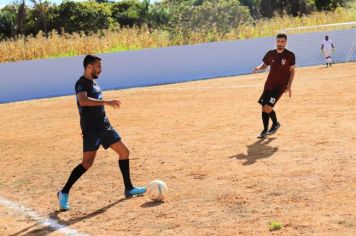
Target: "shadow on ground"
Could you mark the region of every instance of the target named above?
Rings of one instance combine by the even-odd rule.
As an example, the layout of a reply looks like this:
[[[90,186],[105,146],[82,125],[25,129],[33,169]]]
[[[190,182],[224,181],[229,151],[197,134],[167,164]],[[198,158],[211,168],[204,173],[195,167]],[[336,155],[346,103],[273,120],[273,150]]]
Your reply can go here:
[[[274,153],[278,151],[278,147],[273,147],[269,145],[271,141],[272,141],[276,138],[268,138],[266,139],[260,139],[253,143],[246,146],[247,148],[247,154],[243,153],[237,154],[229,157],[230,159],[234,159],[243,160],[243,165],[249,165],[254,164],[257,160],[271,157]]]
[[[146,202],[141,205],[142,208],[149,208],[158,206],[164,203],[163,201],[149,201],[151,202]]]
[[[63,225],[68,226],[75,224],[84,220],[92,218],[98,215],[102,214],[109,209],[122,202],[127,200],[131,198],[123,198],[119,200],[118,200],[103,207],[95,211],[85,215],[74,218],[68,220],[64,220],[60,218],[61,211],[57,210],[49,214],[49,219],[55,220],[59,223]],[[16,233],[10,235],[10,236],[29,235],[39,235],[44,236],[52,233],[56,231],[58,231],[49,226],[45,226],[41,228],[33,230],[29,232],[25,232],[34,227],[39,225],[39,223],[35,224],[20,231]]]

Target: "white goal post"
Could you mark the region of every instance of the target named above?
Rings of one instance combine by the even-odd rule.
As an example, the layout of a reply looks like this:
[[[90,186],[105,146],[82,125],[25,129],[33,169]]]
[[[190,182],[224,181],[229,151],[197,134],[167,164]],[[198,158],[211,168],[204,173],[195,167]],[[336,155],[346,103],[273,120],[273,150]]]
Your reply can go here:
[[[284,32],[288,34],[297,34],[311,32],[316,32],[320,31],[322,32],[336,30],[349,29],[356,28],[356,22],[345,22],[343,23],[329,24],[319,25],[309,26],[305,26],[292,28],[288,28],[281,30]]]
[[[321,45],[323,40],[326,35],[331,39],[335,47],[335,49],[332,55],[332,62],[338,63],[356,61],[356,22],[348,22],[344,23],[310,26],[283,29],[279,31],[288,34],[288,48],[296,54],[297,62],[297,66],[307,66],[325,64],[325,59],[321,51]]]

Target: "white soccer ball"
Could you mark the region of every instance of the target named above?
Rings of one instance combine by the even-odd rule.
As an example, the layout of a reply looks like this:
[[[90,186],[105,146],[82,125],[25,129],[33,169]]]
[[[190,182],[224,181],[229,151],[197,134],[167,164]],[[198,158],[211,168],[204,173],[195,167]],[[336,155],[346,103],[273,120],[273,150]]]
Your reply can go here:
[[[156,201],[164,201],[167,197],[168,193],[168,189],[166,183],[161,180],[153,180],[155,181],[151,181],[147,187],[147,195],[151,200]]]

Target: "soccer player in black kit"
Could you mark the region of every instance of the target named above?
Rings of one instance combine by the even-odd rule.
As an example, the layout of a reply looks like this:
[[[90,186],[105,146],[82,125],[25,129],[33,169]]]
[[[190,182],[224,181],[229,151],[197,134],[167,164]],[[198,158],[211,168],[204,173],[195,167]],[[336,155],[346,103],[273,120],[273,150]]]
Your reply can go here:
[[[97,151],[101,145],[106,149],[110,147],[117,153],[119,157],[118,164],[123,177],[125,188],[124,193],[126,197],[129,197],[142,194],[146,192],[146,187],[136,187],[132,185],[130,177],[129,158],[129,151],[116,130],[111,125],[105,112],[104,106],[110,106],[116,109],[120,108],[120,101],[116,100],[103,100],[102,93],[100,88],[96,80],[101,72],[101,59],[93,55],[87,55],[84,60],[84,75],[76,82],[75,87],[78,108],[80,116],[80,125],[82,130],[83,140],[83,158],[82,162],[74,168],[62,190],[57,193],[61,210],[69,210],[69,205],[68,200],[69,196],[69,192],[74,183],[91,167],[94,161]]]
[[[270,65],[270,71],[268,75],[267,79],[265,83],[264,90],[258,102],[262,107],[262,119],[264,128],[258,138],[265,138],[269,135],[273,134],[280,128],[280,124],[277,120],[277,116],[273,108],[284,92],[288,92],[290,98],[292,93],[291,88],[295,73],[295,57],[294,53],[286,49],[287,39],[287,35],[283,33],[279,33],[276,38],[276,49],[268,51],[263,59],[263,63],[255,68],[253,72],[265,69]],[[269,119],[271,119],[273,123],[269,130]]]

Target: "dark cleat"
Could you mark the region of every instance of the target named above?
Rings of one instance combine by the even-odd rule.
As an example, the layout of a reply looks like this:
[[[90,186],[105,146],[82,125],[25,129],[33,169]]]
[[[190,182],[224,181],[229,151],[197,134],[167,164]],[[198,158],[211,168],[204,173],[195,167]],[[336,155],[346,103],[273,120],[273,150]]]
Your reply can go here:
[[[256,137],[260,139],[266,138],[268,134],[267,130],[263,130],[259,136]]]
[[[280,127],[281,126],[279,122],[278,121],[276,125],[272,125],[271,129],[267,132],[267,135],[271,135],[275,133]]]

